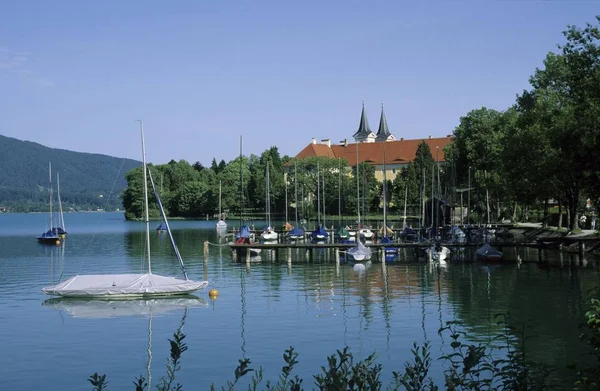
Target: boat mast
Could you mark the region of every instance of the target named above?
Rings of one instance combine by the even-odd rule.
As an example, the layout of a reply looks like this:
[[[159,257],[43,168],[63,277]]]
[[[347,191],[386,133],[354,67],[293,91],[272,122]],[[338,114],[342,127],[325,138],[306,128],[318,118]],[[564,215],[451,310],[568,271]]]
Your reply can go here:
[[[284,174],[285,190],[285,223],[288,223],[288,174],[286,173]]]
[[[145,205],[145,213],[146,235],[146,246],[148,265],[148,273],[151,274],[151,268],[150,245],[149,217],[148,193],[147,178],[147,173],[145,144],[143,126],[143,120],[137,120],[140,124],[141,139],[142,143],[143,173],[144,195]]]
[[[403,225],[403,230],[406,226],[406,222],[407,216],[406,217],[407,209],[407,195],[408,189],[406,184],[405,186],[405,191],[404,204],[404,208]]]
[[[57,172],[57,194],[59,209],[59,226],[66,232],[66,228],[64,223],[64,219],[62,205],[60,194],[59,174],[59,172]]]
[[[295,160],[294,169],[294,173],[295,193],[295,227],[298,228],[298,201],[297,182],[297,163]]]
[[[341,159],[338,158],[338,221],[340,228],[341,226],[341,177]]]
[[[321,217],[320,198],[320,178],[319,163],[317,160],[317,210],[318,226],[322,225],[321,224],[321,222],[320,215]]]
[[[325,202],[326,198],[325,193],[325,174],[323,174],[322,177],[322,181],[323,189],[322,193],[323,197],[322,205],[323,209],[323,227],[326,228],[326,206]]]
[[[223,219],[222,218],[222,182],[220,179],[219,184],[219,220]]]
[[[385,153],[385,148],[383,151],[383,184],[382,188],[383,192],[383,237],[387,236],[387,209],[386,205],[387,191],[387,179],[386,174]]]
[[[49,160],[49,208],[50,220],[49,218],[50,226],[50,231],[53,232],[53,212],[52,203],[53,193],[52,186],[51,167],[51,163]]]
[[[440,174],[439,152],[439,146],[437,146],[436,149],[437,171],[437,196],[436,207],[437,211],[436,216],[436,227],[439,228],[440,226],[439,222],[440,208],[441,200],[440,200],[442,193],[441,189]],[[444,222],[442,220],[442,226]]]
[[[242,135],[240,135],[240,155],[239,159],[240,163],[240,231],[242,226],[243,221],[242,216],[243,212],[243,177],[242,156]]]
[[[435,167],[433,164],[432,166],[431,188],[431,234],[435,233],[434,232],[434,190],[435,182],[434,184]]]
[[[361,226],[360,225],[361,220],[360,209],[360,197],[359,176],[359,163],[358,144],[358,140],[356,143],[356,175],[357,195],[357,215],[358,219],[357,220],[358,222],[357,227]]]
[[[269,164],[267,161],[266,170],[266,206],[265,210],[267,219],[267,226],[269,227],[271,226],[270,211],[270,183],[269,168]]]

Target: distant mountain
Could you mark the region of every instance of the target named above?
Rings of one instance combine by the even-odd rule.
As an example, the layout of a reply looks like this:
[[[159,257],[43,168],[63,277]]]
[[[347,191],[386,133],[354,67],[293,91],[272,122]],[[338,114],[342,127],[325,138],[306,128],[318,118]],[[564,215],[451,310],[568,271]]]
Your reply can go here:
[[[60,189],[63,208],[86,209],[109,209],[121,208],[120,195],[127,185],[124,175],[130,169],[141,166],[141,162],[130,159],[117,158],[99,154],[84,153],[46,147],[40,144],[0,135],[0,206],[8,206],[10,211],[30,211],[43,210],[48,201],[47,191],[48,185],[48,162],[52,163],[52,176],[53,186],[56,193],[56,173],[60,172]]]

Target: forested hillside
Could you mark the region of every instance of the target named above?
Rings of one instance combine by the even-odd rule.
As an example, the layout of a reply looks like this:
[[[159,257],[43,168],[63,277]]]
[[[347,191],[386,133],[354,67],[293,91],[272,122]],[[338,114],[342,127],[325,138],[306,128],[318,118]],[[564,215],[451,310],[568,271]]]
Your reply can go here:
[[[60,191],[64,208],[84,209],[95,209],[99,208],[110,209],[121,208],[122,201],[120,195],[127,186],[124,174],[133,168],[140,166],[142,162],[97,154],[83,153],[51,148],[35,143],[16,139],[0,135],[0,205],[9,207],[9,211],[29,211],[44,210],[47,204],[48,172],[48,162],[52,163],[54,188],[56,192],[56,173],[60,172]]]

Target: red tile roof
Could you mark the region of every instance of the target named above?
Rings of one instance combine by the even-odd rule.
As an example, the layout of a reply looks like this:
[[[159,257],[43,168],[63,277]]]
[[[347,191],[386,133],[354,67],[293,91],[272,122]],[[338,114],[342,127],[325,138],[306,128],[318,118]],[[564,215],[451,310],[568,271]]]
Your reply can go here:
[[[439,160],[443,162],[445,158],[443,149],[453,141],[453,137],[444,137],[442,138],[434,138],[365,143],[358,143],[358,160],[362,162],[368,162],[375,165],[382,165],[385,151],[385,156],[386,164],[407,164],[414,160],[418,146],[423,141],[428,144],[435,161],[438,157],[437,151],[439,147]],[[297,154],[295,158],[301,159],[312,156],[318,156],[334,158],[343,158],[347,160],[350,166],[356,165],[357,148],[357,144],[338,145],[316,144],[310,143]]]

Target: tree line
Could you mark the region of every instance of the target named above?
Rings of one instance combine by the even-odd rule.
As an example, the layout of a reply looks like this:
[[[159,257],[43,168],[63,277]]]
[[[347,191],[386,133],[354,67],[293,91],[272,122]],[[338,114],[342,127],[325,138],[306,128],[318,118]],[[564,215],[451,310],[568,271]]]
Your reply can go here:
[[[490,215],[493,222],[506,217],[518,222],[531,210],[548,210],[549,202],[554,201],[559,207],[559,217],[566,211],[568,229],[578,229],[578,218],[588,198],[597,206],[600,200],[600,167],[596,162],[596,153],[600,148],[600,19],[596,16],[596,25],[588,24],[583,28],[570,26],[564,31],[565,43],[558,45],[558,51],[547,53],[543,68],[535,69],[530,79],[530,88],[519,93],[514,104],[502,112],[484,107],[467,112],[453,132],[453,141],[445,150],[445,162],[437,162],[425,141],[419,145],[414,160],[400,170],[395,179],[388,181],[386,198],[390,213],[400,213],[406,199],[413,210],[432,194],[458,206],[461,191],[469,189],[471,222],[485,222],[484,216]],[[239,157],[227,163],[213,159],[210,167],[180,161],[152,167],[163,203],[171,216],[192,217],[217,216],[220,184],[223,210],[240,215],[264,210],[266,197],[265,169],[269,165],[271,210],[293,222],[297,210],[300,218],[315,218],[317,211],[331,216],[382,213],[383,185],[375,179],[375,167],[364,163],[359,164],[358,172],[343,159],[316,157],[292,160],[289,156],[281,156],[274,145],[259,156]],[[128,186],[122,196],[127,218],[140,218],[143,208],[141,169],[136,168],[126,174]],[[156,206],[151,206],[151,215],[158,217]]]

